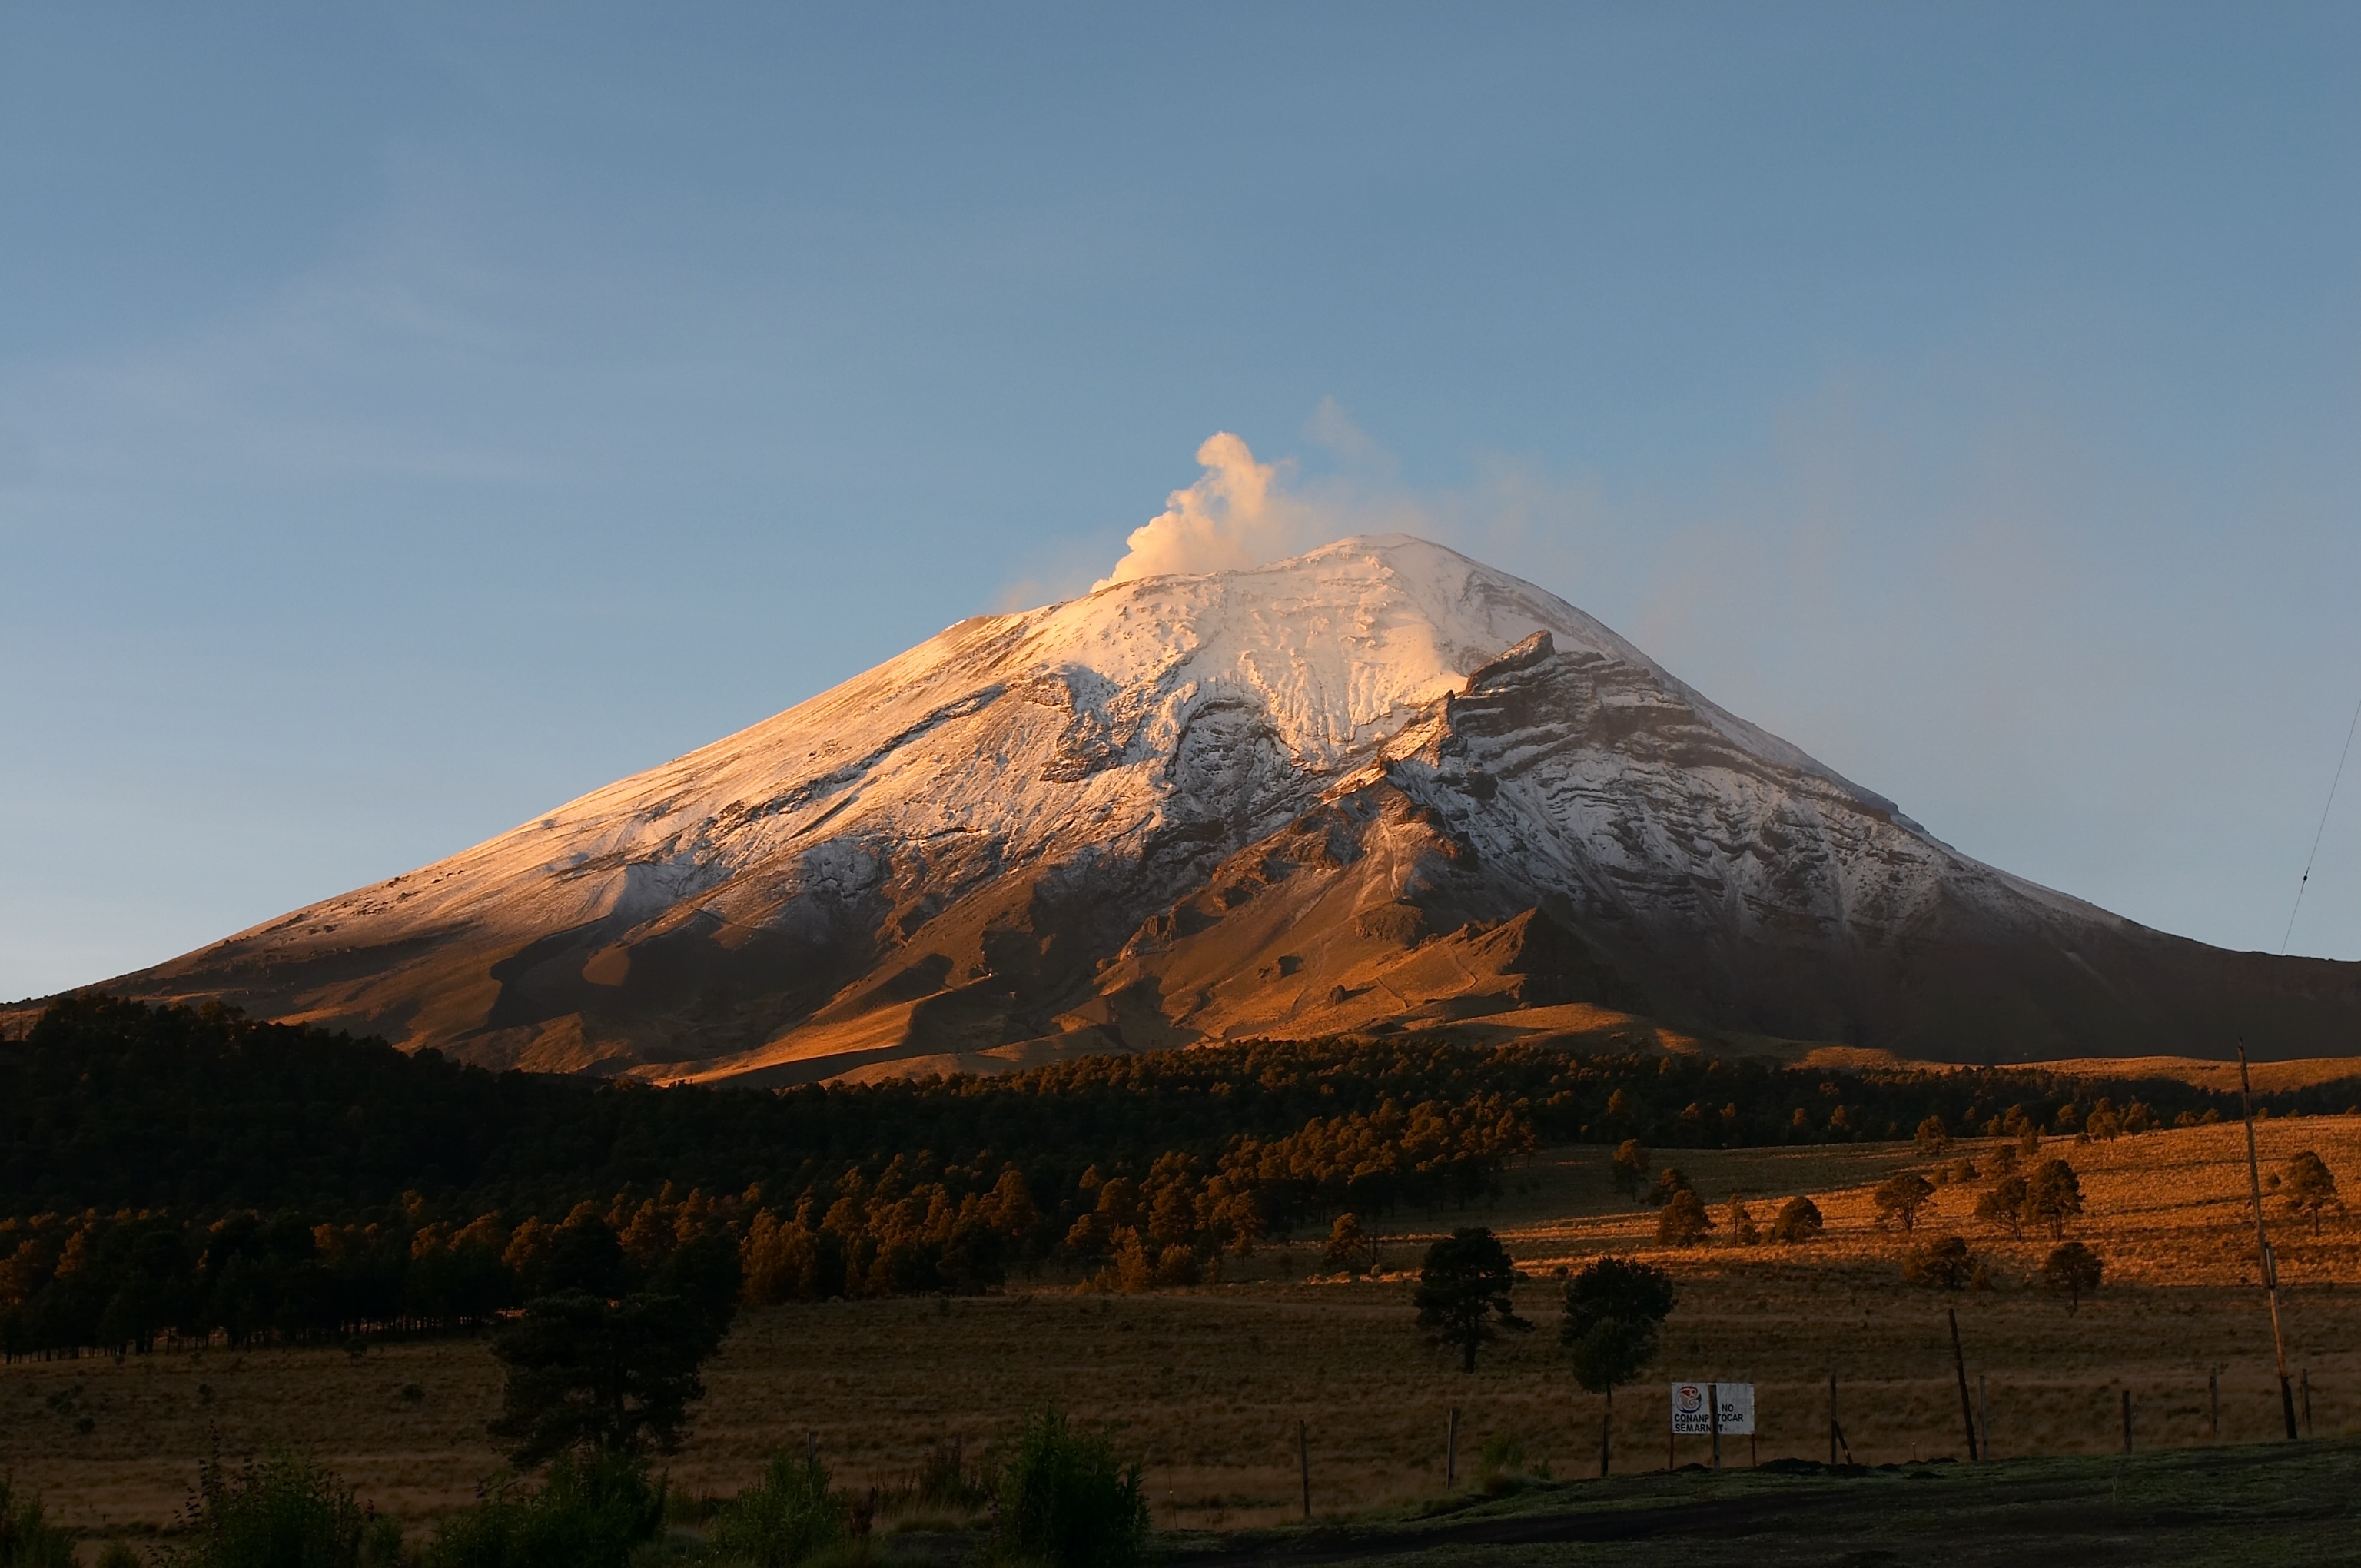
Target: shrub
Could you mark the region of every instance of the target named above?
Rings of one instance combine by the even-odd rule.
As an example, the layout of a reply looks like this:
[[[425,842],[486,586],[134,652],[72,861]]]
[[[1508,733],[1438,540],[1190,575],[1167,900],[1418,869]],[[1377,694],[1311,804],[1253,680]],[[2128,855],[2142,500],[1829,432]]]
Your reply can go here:
[[[763,1481],[726,1505],[715,1521],[708,1539],[722,1554],[741,1560],[752,1568],[794,1568],[819,1551],[845,1539],[846,1522],[842,1502],[829,1491],[829,1473],[816,1459],[780,1451],[774,1453]]]
[[[1777,1212],[1769,1232],[1769,1240],[1777,1245],[1799,1245],[1816,1238],[1824,1228],[1824,1218],[1817,1207],[1808,1197],[1799,1195],[1787,1201]]]
[[[399,1563],[401,1537],[398,1525],[362,1508],[330,1471],[301,1455],[282,1450],[231,1471],[217,1456],[201,1464],[198,1485],[182,1516],[189,1541],[165,1559],[174,1568],[360,1568],[366,1564]]]
[[[1656,1229],[1656,1239],[1660,1245],[1671,1246],[1689,1246],[1699,1241],[1715,1226],[1702,1201],[1693,1190],[1684,1189],[1672,1196],[1661,1212]]]
[[[947,1442],[932,1441],[915,1481],[915,1490],[920,1501],[932,1507],[966,1510],[984,1507],[993,1496],[993,1480],[978,1468],[972,1468],[966,1463],[962,1441],[956,1436]]]
[[[1951,1139],[1946,1124],[1940,1114],[1929,1114],[1916,1125],[1914,1141],[1915,1146],[1920,1153],[1938,1154],[1947,1152],[1950,1146]]]
[[[11,1478],[0,1475],[0,1568],[74,1568],[76,1559],[72,1542],[66,1533],[47,1521],[39,1499],[29,1497],[17,1502]]]
[[[1974,1276],[1977,1259],[1963,1238],[1953,1235],[1936,1238],[1910,1247],[1905,1256],[1902,1272],[1905,1282],[1949,1290],[1963,1290]]]
[[[1074,1431],[1060,1413],[1051,1408],[1027,1419],[1000,1478],[994,1559],[1005,1563],[1039,1563],[1053,1568],[1129,1568],[1142,1561],[1150,1523],[1141,1467],[1122,1462],[1106,1438]]]
[[[107,1543],[101,1551],[95,1562],[95,1568],[144,1568],[139,1555],[122,1541],[115,1541]],[[16,1561],[0,1555],[0,1563],[12,1563]],[[63,1561],[71,1562],[70,1557]]]
[[[1757,1245],[1762,1240],[1762,1234],[1751,1212],[1741,1196],[1733,1195],[1729,1203],[1728,1221],[1732,1238],[1739,1245]]]
[[[545,1484],[537,1493],[520,1497],[502,1486],[478,1505],[452,1517],[440,1526],[423,1561],[427,1568],[621,1568],[636,1546],[653,1538],[661,1529],[665,1502],[664,1486],[652,1483],[637,1456],[617,1451],[585,1454],[563,1453],[552,1463]]]
[[[1525,1446],[1521,1441],[1503,1434],[1488,1437],[1481,1446],[1477,1478],[1483,1489],[1493,1496],[1515,1490],[1527,1474]]]

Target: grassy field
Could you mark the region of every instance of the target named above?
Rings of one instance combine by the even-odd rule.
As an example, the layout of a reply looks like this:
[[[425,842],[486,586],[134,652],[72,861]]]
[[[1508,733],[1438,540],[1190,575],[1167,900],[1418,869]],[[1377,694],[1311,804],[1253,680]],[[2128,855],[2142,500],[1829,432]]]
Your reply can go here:
[[[1403,1508],[1443,1497],[1449,1412],[1459,1410],[1459,1485],[1474,1486],[1487,1440],[1522,1445],[1521,1470],[1571,1477],[1595,1472],[1601,1402],[1572,1387],[1554,1349],[1554,1270],[1611,1250],[1653,1257],[1682,1281],[1664,1360],[1618,1402],[1618,1469],[1665,1466],[1664,1383],[1675,1377],[1753,1381],[1763,1424],[1759,1458],[1826,1459],[1828,1375],[1833,1372],[1853,1457],[1868,1464],[1952,1457],[1965,1449],[1945,1310],[1958,1309],[1970,1376],[1987,1387],[1992,1442],[2004,1460],[2120,1451],[2122,1393],[2134,1395],[2135,1442],[2143,1452],[2209,1445],[2207,1372],[2220,1370],[2222,1442],[2255,1443],[2279,1434],[2268,1322],[2254,1277],[2241,1129],[2212,1126],[2090,1145],[2051,1142],[2081,1173],[2089,1212],[2072,1233],[2108,1259],[2108,1283],[2074,1315],[2029,1282],[2047,1244],[1994,1237],[1967,1221],[1982,1183],[1945,1186],[1919,1228],[1966,1234],[1988,1256],[1992,1287],[1949,1296],[1903,1286],[1896,1263],[1905,1239],[1873,1227],[1867,1190],[1894,1170],[1938,1165],[1892,1144],[1675,1156],[1719,1218],[1731,1191],[1756,1193],[1762,1219],[1787,1193],[1810,1192],[1828,1216],[1829,1233],[1812,1246],[1654,1248],[1653,1213],[1616,1197],[1600,1148],[1553,1151],[1516,1172],[1497,1208],[1467,1215],[1396,1216],[1378,1280],[1323,1280],[1312,1246],[1267,1249],[1218,1286],[1138,1298],[1082,1295],[1049,1278],[981,1299],[845,1303],[748,1311],[709,1372],[694,1436],[671,1466],[677,1489],[726,1494],[752,1481],[770,1448],[814,1434],[841,1484],[892,1483],[939,1437],[989,1449],[1029,1407],[1051,1400],[1145,1459],[1159,1528],[1228,1532],[1299,1517],[1298,1422],[1308,1432],[1315,1513],[1330,1518]],[[482,1434],[499,1397],[496,1369],[481,1341],[372,1347],[26,1363],[0,1369],[0,1464],[69,1523],[97,1535],[168,1528],[203,1453],[290,1443],[312,1450],[379,1506],[420,1525],[469,1499],[499,1462]],[[2361,1432],[2360,1254],[2353,1220],[2332,1217],[2318,1242],[2272,1204],[2290,1359],[2310,1376],[2312,1429],[2321,1438]],[[1456,1221],[1500,1228],[1532,1277],[1519,1303],[1539,1330],[1491,1347],[1473,1377],[1419,1340],[1408,1301],[1421,1239]],[[2361,1117],[2265,1123],[2266,1169],[2309,1147],[2361,1195]],[[1683,1464],[1707,1457],[1697,1439],[1675,1455]]]

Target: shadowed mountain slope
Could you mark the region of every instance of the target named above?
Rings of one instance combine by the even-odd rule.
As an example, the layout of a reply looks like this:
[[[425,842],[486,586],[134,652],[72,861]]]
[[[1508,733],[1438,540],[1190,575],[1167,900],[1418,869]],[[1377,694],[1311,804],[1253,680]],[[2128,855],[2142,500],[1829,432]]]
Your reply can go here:
[[[107,987],[144,998],[221,998],[262,1015],[345,1026],[489,1064],[765,1084],[843,1074],[994,1068],[1081,1051],[1490,1023],[1530,1036],[1648,1036],[1653,1025],[1839,1042],[1934,1059],[2013,1062],[2077,1055],[2222,1055],[2240,1032],[2262,1057],[2361,1051],[2361,965],[2227,952],[2156,932],[1960,856],[1873,795],[1689,689],[1598,621],[1535,587],[1419,539],[1354,538],[1260,570],[1126,581],[1064,605],[964,621],[896,659],[738,735],[603,789],[446,861],[294,913]]]

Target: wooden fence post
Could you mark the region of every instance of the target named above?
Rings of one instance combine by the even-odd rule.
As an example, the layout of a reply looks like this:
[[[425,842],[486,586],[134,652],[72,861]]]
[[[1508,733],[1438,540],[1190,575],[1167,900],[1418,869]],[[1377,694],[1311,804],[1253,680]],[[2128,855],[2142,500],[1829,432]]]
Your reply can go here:
[[[1989,1410],[1988,1380],[1986,1375],[1980,1373],[1978,1382],[1979,1414],[1983,1457],[1988,1460],[1993,1457],[1993,1451]]]
[[[1721,1467],[1720,1431],[1719,1418],[1719,1406],[1718,1383],[1708,1383],[1708,1389],[1711,1442],[1711,1467],[1717,1471]]]
[[[2301,1416],[2305,1436],[2310,1439],[2313,1434],[2312,1419],[2309,1390],[2308,1372],[2308,1368],[2300,1370],[2300,1378],[2301,1392]]]
[[[2218,1372],[2217,1368],[2209,1368],[2209,1423],[2210,1440],[2218,1443],[2220,1436],[2219,1419]]]
[[[2131,1391],[2126,1387],[2122,1392],[2121,1399],[2123,1437],[2123,1451],[2127,1453],[2133,1453],[2133,1402]]]
[[[1838,1403],[1838,1376],[1831,1370],[1828,1380],[1828,1464],[1832,1468],[1838,1464],[1839,1439]]]
[[[1302,1494],[1302,1515],[1307,1522],[1311,1518],[1311,1487],[1308,1455],[1308,1434],[1305,1421],[1299,1420],[1299,1453],[1301,1475]]]
[[[1458,1417],[1458,1409],[1455,1406],[1449,1409],[1446,1437],[1446,1494],[1455,1489],[1455,1443]]]
[[[1963,1354],[1955,1308],[1947,1310],[1954,1353],[1956,1375],[1967,1443],[1967,1458],[1972,1463],[1978,1456],[1974,1415],[1970,1400],[1968,1386],[1965,1378]]]

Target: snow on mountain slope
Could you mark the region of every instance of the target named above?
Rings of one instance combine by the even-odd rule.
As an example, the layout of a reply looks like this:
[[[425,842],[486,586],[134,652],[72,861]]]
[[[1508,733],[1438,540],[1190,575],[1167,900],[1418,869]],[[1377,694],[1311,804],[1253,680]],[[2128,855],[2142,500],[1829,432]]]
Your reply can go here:
[[[1353,538],[1259,570],[1123,580],[1064,605],[961,622],[895,660],[741,733],[589,795],[444,862],[318,905],[115,984],[137,995],[223,996],[258,1012],[363,1028],[488,1062],[775,1083],[851,1070],[994,1065],[1060,1052],[1596,1008],[1646,1009],[1692,1025],[1806,1036],[1972,1058],[2175,1048],[2222,1009],[2191,1008],[2191,980],[2313,1036],[2361,1013],[2352,965],[2212,972],[2225,959],[1971,861],[1796,749],[1714,706],[1590,617],[1541,590],[1423,540]]]

